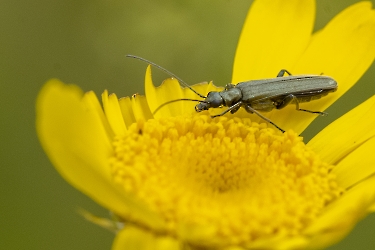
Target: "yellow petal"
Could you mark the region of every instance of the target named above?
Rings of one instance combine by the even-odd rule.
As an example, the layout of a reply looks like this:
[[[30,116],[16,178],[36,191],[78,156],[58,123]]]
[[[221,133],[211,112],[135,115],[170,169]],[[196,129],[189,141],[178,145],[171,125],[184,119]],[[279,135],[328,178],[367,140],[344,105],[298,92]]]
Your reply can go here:
[[[247,16],[239,41],[236,52],[233,69],[232,83],[237,83],[243,81],[258,79],[275,77],[281,69],[291,69],[308,44],[311,36],[315,15],[315,1],[311,0],[293,0],[287,1],[277,0],[259,0],[254,2]]]
[[[113,154],[113,150],[110,139],[112,135],[108,131],[109,126],[107,121],[103,119],[104,115],[102,110],[97,108],[100,106],[96,97],[91,92],[83,97],[83,93],[79,88],[73,85],[65,85],[57,80],[50,80],[43,88],[40,93],[37,100],[37,111],[36,126],[39,138],[43,147],[53,164],[63,177],[73,186],[90,197],[103,206],[124,217],[129,216],[129,211],[137,218],[141,218],[145,221],[149,220],[150,226],[158,227],[162,225],[160,219],[153,214],[143,205],[124,193],[122,187],[115,185],[112,179],[111,171],[109,165],[109,158]]]
[[[131,105],[131,98],[129,97],[122,97],[124,98],[120,98],[119,103],[122,115],[123,118],[127,128],[133,123],[136,121],[133,110]]]
[[[375,137],[373,137],[365,142],[342,160],[332,169],[332,173],[337,176],[336,180],[339,186],[346,188],[350,187],[375,173],[375,158],[371,157],[375,148]]]
[[[148,104],[147,101],[146,97],[138,94],[134,94],[131,99],[131,104],[133,111],[134,116],[136,120],[145,120],[152,119],[153,117]]]
[[[375,212],[375,202],[368,208],[368,212],[371,213]]]
[[[147,69],[146,67],[145,80],[145,93],[148,99],[148,101],[150,108],[152,112],[156,109],[159,104],[158,101],[158,97],[156,93],[156,88],[153,83],[152,78],[151,65],[148,65]]]
[[[296,236],[292,237],[275,237],[267,239],[258,240],[256,241],[247,248],[252,249],[271,249],[275,250],[280,249],[278,250],[293,249],[305,249],[308,244],[309,244],[309,240],[307,237],[301,236]]]
[[[214,85],[212,81],[210,82],[204,82],[196,84],[192,86],[191,87],[197,92],[205,96],[207,96],[207,92],[208,93],[212,91],[223,91],[224,89],[224,87],[219,87]],[[194,92],[187,88],[183,88],[184,93],[184,97],[187,98],[195,99],[200,98]]]
[[[104,113],[101,105],[98,100],[96,95],[93,91],[89,91],[84,94],[83,93],[82,102],[87,103],[87,104],[92,110],[92,112],[97,114],[102,124],[105,129],[108,136],[110,138],[114,136],[113,130],[112,130]],[[56,80],[56,83],[64,84],[58,80]],[[78,90],[82,92],[78,87],[77,88]]]
[[[124,224],[124,222],[120,222],[115,220],[115,218],[110,219],[97,216],[84,209],[79,208],[78,211],[78,213],[82,215],[85,219],[91,222],[114,233],[116,233],[121,229],[123,228]]]
[[[163,82],[161,86],[155,87],[152,81],[151,72],[151,66],[148,66],[146,71],[145,80],[145,90],[148,103],[152,112],[153,112],[161,105],[169,101],[183,98],[182,89],[179,83],[176,79],[170,79],[172,78],[167,79]],[[165,117],[178,115],[184,113],[184,108],[182,100],[181,102],[177,102],[169,104],[159,110],[155,115],[155,117]]]
[[[161,105],[169,101],[183,98],[182,89],[180,85],[176,79],[169,78],[164,81],[161,86],[157,87],[156,88],[152,82],[151,73],[151,68],[152,67],[148,66],[146,72],[145,81],[145,85],[147,101],[149,103],[151,111],[153,112]],[[171,103],[160,109],[155,115],[155,117],[166,117],[179,115],[184,113],[184,104],[181,100],[181,102],[177,102]]]
[[[123,249],[130,250],[177,250],[182,249],[180,243],[175,239],[171,237],[154,235],[148,231],[141,230],[137,227],[130,225],[126,225],[124,229],[118,233],[115,239],[114,243],[112,247],[113,250],[125,250]]]
[[[332,123],[315,136],[308,144],[308,146],[321,156],[322,159],[330,164],[335,165],[343,158],[370,138],[375,135],[375,118],[374,114],[375,106],[375,96],[372,97]]]
[[[102,95],[103,107],[107,118],[112,130],[113,130],[116,135],[122,135],[126,132],[126,128],[122,114],[117,96],[114,94],[110,94],[112,95],[108,96],[108,90],[104,91]]]
[[[360,2],[349,7],[343,11],[330,21],[324,29],[314,35],[313,39],[305,52],[295,66],[290,69],[291,73],[296,75],[301,74],[323,74],[333,77],[338,83],[338,90],[320,99],[307,103],[302,103],[300,108],[316,111],[323,111],[333,103],[358,81],[370,66],[374,60],[375,56],[375,11],[371,9],[371,2]],[[319,116],[303,112],[296,112],[294,104],[282,110],[276,111],[267,116],[278,125],[285,129],[293,128],[297,133],[301,132],[315,119]],[[290,121],[293,117],[293,122]]]
[[[311,237],[311,244],[309,248],[314,249],[318,249],[334,243],[343,238],[354,226],[358,221],[367,214],[369,207],[375,202],[375,175],[355,186],[347,192],[339,199],[327,207],[325,212],[305,231],[306,235]]]

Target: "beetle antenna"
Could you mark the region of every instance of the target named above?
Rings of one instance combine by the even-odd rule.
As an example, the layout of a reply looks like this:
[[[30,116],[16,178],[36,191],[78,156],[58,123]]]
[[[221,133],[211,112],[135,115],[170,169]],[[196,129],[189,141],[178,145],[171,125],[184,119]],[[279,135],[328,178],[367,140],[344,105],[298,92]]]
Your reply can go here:
[[[180,101],[191,101],[196,102],[207,103],[206,101],[194,99],[182,98],[180,99],[172,100],[164,103],[155,109],[152,114],[155,115],[160,109],[168,104]]]
[[[155,63],[152,62],[148,60],[138,56],[132,55],[126,55],[126,57],[137,59],[141,61],[143,61],[155,67],[164,72],[170,76],[176,78],[179,82],[179,83],[193,91],[196,94],[202,98],[207,98],[203,95],[202,95],[196,91],[190,86],[180,78],[171,72],[160,66]]]

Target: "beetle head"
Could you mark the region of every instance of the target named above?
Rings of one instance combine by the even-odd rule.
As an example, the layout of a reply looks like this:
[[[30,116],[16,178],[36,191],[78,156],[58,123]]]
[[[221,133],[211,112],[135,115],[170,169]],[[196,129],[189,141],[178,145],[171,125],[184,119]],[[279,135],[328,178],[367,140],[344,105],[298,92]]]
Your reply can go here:
[[[223,100],[219,92],[213,91],[211,92],[209,92],[205,100],[201,102],[195,106],[195,110],[198,112],[200,112],[204,110],[207,110],[211,108],[215,108],[219,107],[223,104]]]

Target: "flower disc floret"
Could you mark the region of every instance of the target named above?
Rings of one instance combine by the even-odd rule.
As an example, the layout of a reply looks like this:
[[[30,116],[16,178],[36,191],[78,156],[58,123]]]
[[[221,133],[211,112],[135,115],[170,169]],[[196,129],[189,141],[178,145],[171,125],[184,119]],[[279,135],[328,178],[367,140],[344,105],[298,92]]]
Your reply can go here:
[[[213,119],[206,115],[165,118],[158,120],[139,121],[130,126],[125,135],[117,136],[113,143],[116,152],[111,159],[111,167],[114,180],[124,187],[124,191],[135,195],[166,221],[166,232],[173,236],[183,238],[192,244],[200,245],[211,244],[222,245],[239,244],[245,246],[258,239],[276,236],[290,236],[297,235],[315,219],[326,205],[339,196],[342,190],[336,185],[335,178],[330,172],[331,166],[325,163],[302,142],[302,138],[291,131],[282,134],[275,130],[246,119],[228,119],[224,117]],[[199,242],[190,232],[199,231]]]

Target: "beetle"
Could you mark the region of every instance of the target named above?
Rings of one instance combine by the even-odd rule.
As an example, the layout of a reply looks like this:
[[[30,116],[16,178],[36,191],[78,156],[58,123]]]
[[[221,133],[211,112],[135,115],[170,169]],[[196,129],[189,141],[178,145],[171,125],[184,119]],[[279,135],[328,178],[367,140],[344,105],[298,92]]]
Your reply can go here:
[[[170,103],[178,101],[191,101],[200,102],[194,107],[197,112],[225,106],[227,109],[221,113],[210,117],[212,118],[224,115],[229,112],[235,113],[242,107],[249,113],[254,113],[277,128],[284,133],[285,131],[259,112],[268,112],[274,109],[281,109],[290,104],[296,104],[296,111],[302,111],[321,115],[323,116],[328,113],[317,111],[313,111],[299,108],[299,103],[312,101],[320,98],[328,94],[337,90],[338,84],[332,77],[320,75],[293,75],[288,71],[284,69],[279,72],[277,77],[273,78],[257,80],[253,80],[241,82],[235,85],[231,83],[227,84],[223,91],[211,91],[205,96],[198,93],[182,80],[171,72],[154,63],[140,57],[131,55],[126,56],[141,60],[156,67],[171,76],[176,78],[180,83],[190,89],[204,100],[188,99],[184,98],[170,101],[163,104],[154,111],[154,114],[162,107]],[[288,76],[283,75],[288,74]]]

